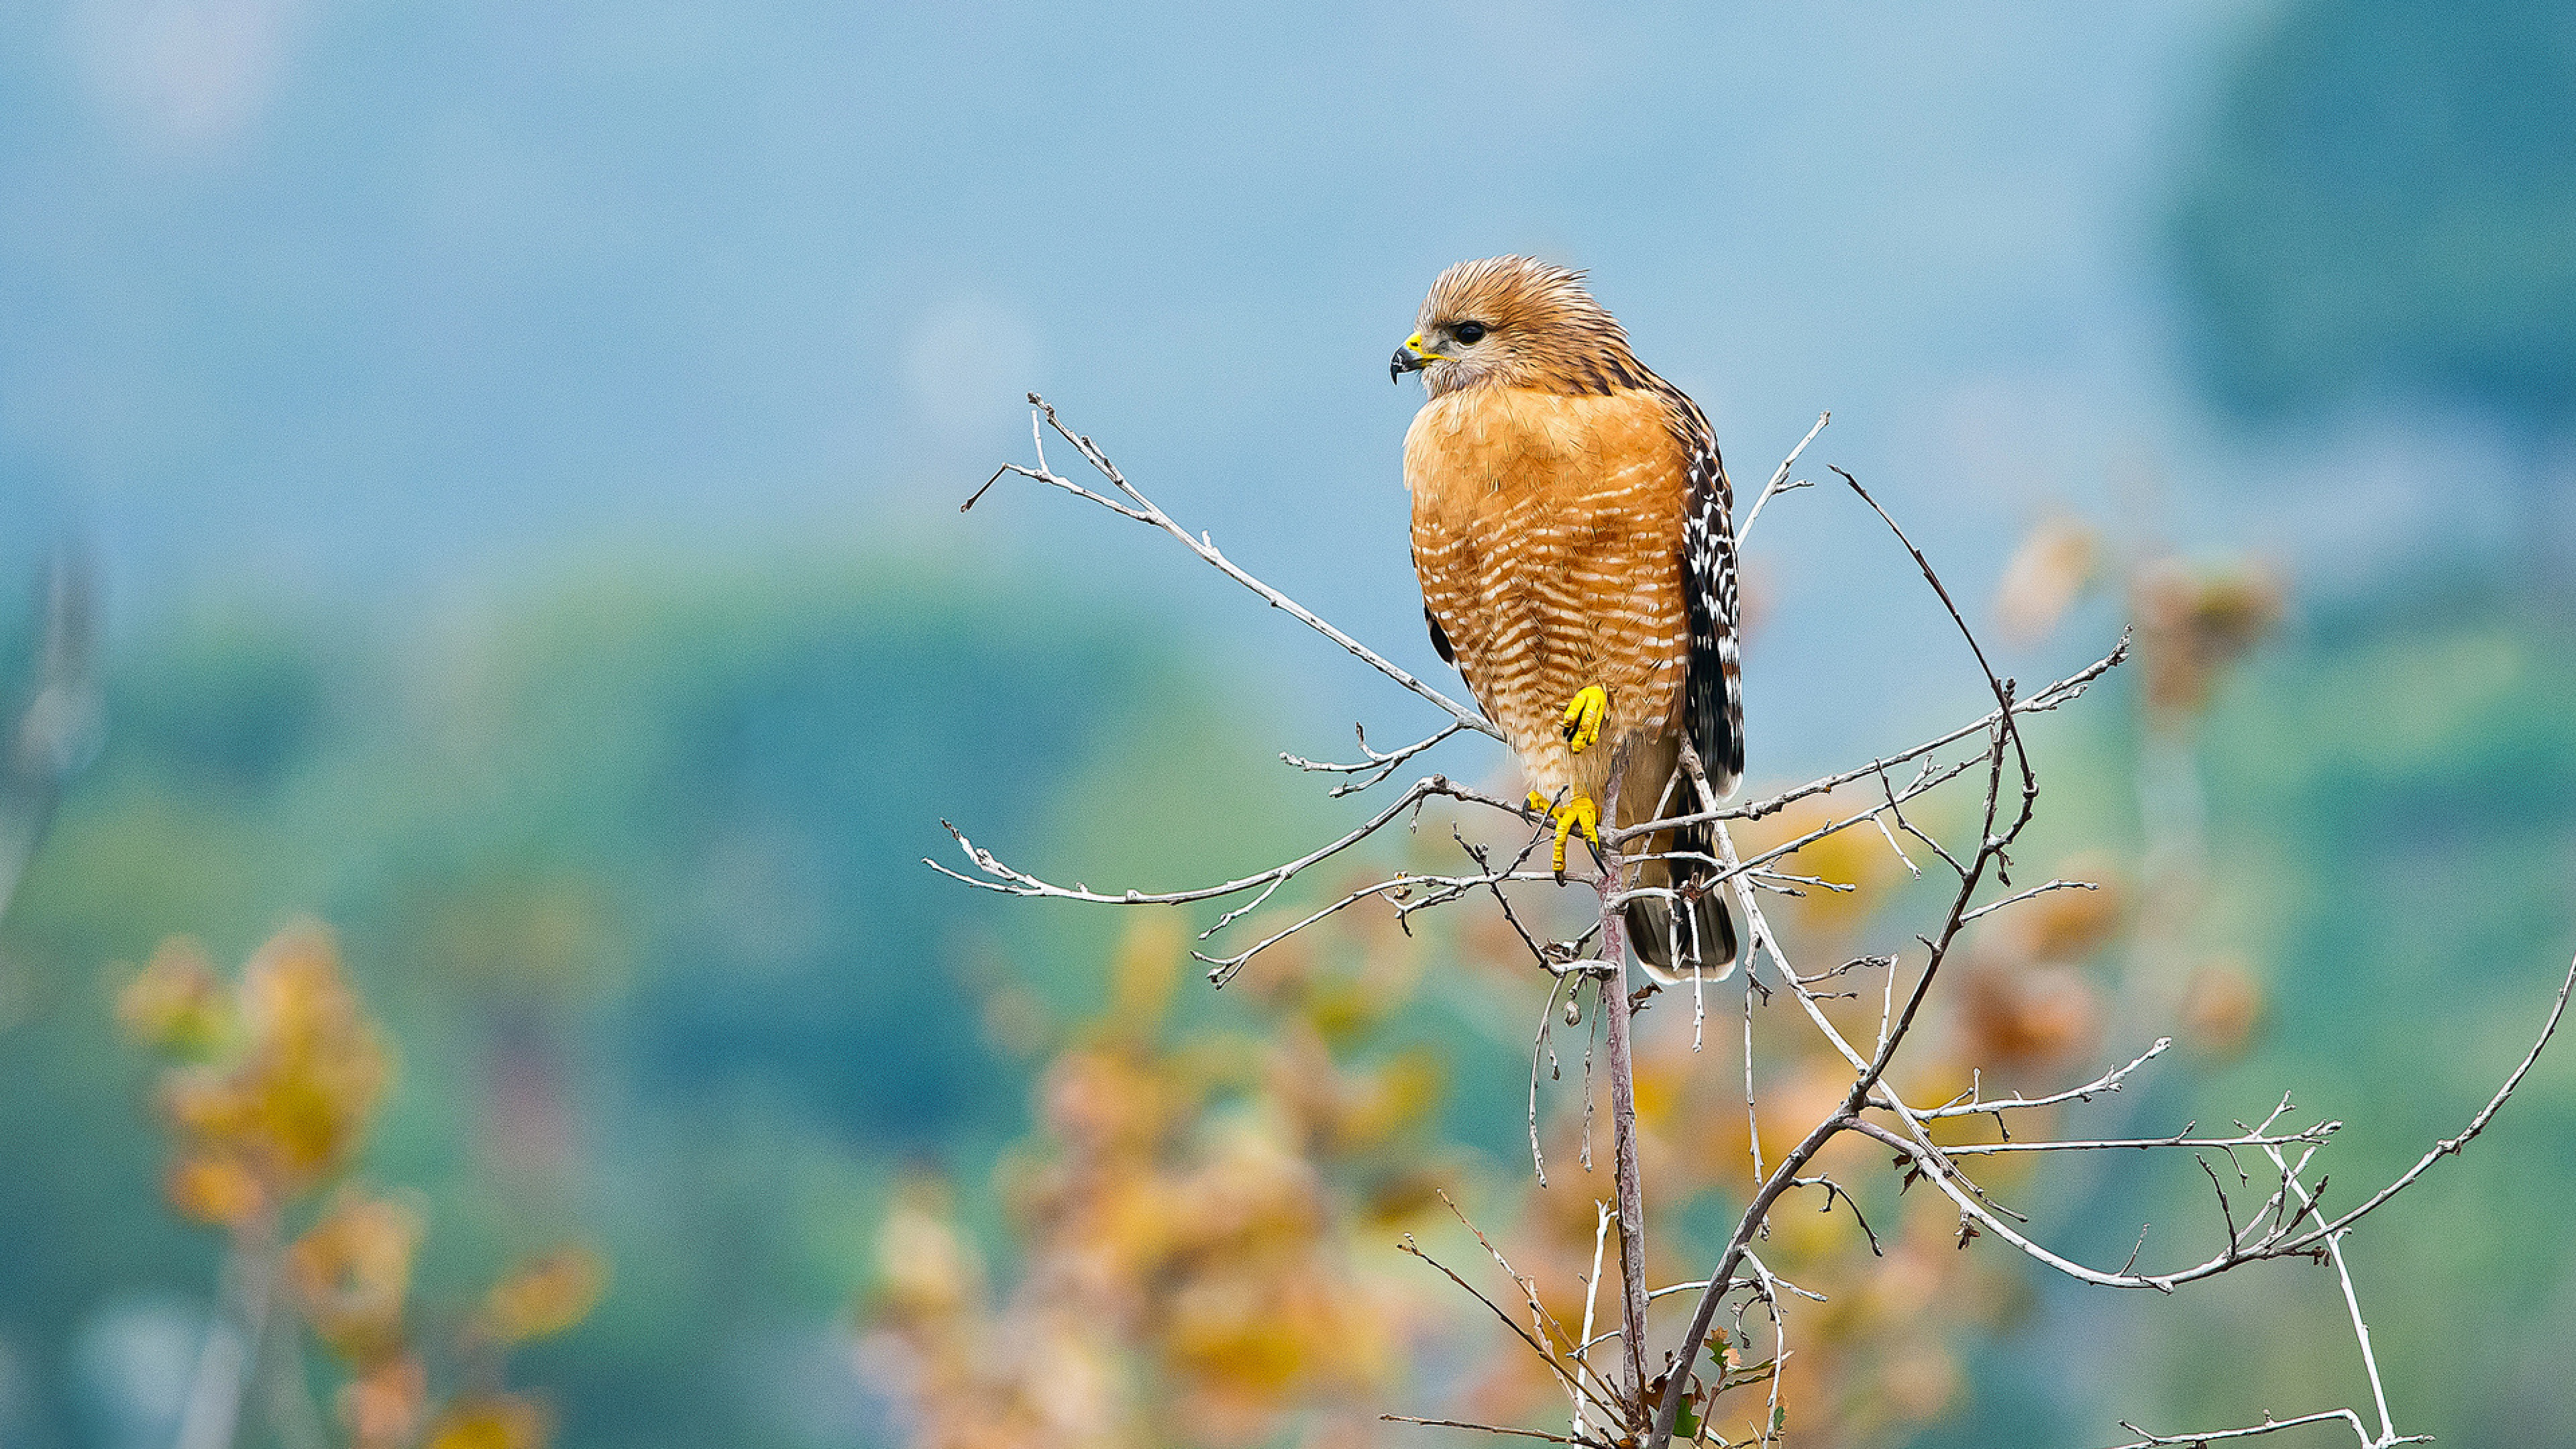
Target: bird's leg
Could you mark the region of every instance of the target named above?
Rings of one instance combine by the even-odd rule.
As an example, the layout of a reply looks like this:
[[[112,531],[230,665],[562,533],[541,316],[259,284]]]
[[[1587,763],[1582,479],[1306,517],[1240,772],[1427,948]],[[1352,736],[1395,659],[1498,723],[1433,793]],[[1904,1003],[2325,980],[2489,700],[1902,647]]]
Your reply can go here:
[[[1607,707],[1606,691],[1600,685],[1590,685],[1578,690],[1564,708],[1561,731],[1571,753],[1580,754],[1598,740]]]
[[[1597,846],[1600,842],[1597,828],[1599,817],[1598,807],[1588,796],[1578,793],[1561,806],[1554,805],[1547,797],[1533,790],[1528,799],[1529,807],[1552,818],[1556,824],[1551,867],[1561,882],[1566,868],[1566,850],[1570,836],[1579,829],[1586,840]]]

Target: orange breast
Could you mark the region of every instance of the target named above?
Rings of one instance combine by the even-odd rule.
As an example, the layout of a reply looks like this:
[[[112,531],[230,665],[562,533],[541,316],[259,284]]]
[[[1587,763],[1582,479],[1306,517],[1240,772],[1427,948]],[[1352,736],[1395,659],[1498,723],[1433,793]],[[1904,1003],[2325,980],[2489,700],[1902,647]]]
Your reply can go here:
[[[1459,666],[1479,702],[1511,739],[1534,786],[1548,793],[1569,784],[1599,796],[1617,737],[1659,741],[1674,730],[1688,646],[1679,563],[1685,494],[1684,463],[1660,395],[1639,389],[1585,396],[1480,386],[1434,399],[1420,411],[1407,436],[1404,473],[1412,498],[1414,552],[1425,601],[1453,645]],[[1610,696],[1602,747],[1570,757],[1557,730],[1564,704],[1576,691],[1597,684]]]

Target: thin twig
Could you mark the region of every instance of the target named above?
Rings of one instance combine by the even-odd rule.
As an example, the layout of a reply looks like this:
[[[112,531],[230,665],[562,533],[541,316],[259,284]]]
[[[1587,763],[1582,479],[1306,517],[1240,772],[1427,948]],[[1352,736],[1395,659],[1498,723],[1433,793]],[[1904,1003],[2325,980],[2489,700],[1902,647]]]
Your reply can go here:
[[[1734,532],[1739,551],[1767,502],[1775,495],[1811,485],[1803,480],[1793,483],[1788,482],[1788,475],[1799,457],[1830,420],[1830,411],[1821,413],[1816,422],[1779,465],[1748,511],[1744,521]]]
[[[1439,708],[1462,727],[1502,739],[1501,731],[1478,712],[1457,703],[1229,560],[1203,531],[1194,536],[1133,486],[1092,441],[1065,428],[1052,405],[1033,391],[1027,398],[1052,429],[1072,443],[1094,469],[1110,481],[1132,506],[1049,471],[1041,458],[1036,468],[1011,463],[1001,470],[1053,486],[1104,507],[1124,517],[1153,526],[1174,537],[1199,557],[1268,602],[1317,631],[1410,692]]]
[[[1589,1351],[1594,1341],[1597,1297],[1603,1265],[1607,1231],[1615,1215],[1615,1208],[1596,1200],[1596,1230],[1590,1275],[1587,1279],[1581,1338],[1573,1355],[1579,1373],[1590,1374]],[[1579,1438],[1583,1431],[1583,1411],[1580,1397],[1576,1395],[1571,1422],[1572,1432]]]
[[[1328,791],[1328,798],[1338,798],[1362,791],[1385,780],[1397,766],[1472,727],[1462,722],[1453,720],[1429,737],[1391,752],[1378,752],[1367,744],[1364,726],[1355,724],[1358,745],[1366,759],[1355,763],[1318,762],[1285,752],[1280,753],[1281,761],[1306,772],[1354,774],[1366,774],[1368,778],[1339,785]]]
[[[1381,1421],[1409,1423],[1424,1426],[1458,1428],[1499,1435],[1537,1439],[1559,1444],[1589,1444],[1595,1441],[1567,1437],[1540,1431],[1445,1419],[1424,1418],[1389,1413],[1380,1415]]]
[[[1796,801],[1825,793],[1927,755],[1960,740],[1992,730],[2000,715],[1991,711],[1977,719],[1910,748],[1837,773],[1826,775],[1760,800],[1704,812],[1647,821],[1623,827],[1619,833],[1622,839],[1710,821],[1765,818]],[[2014,704],[2012,713],[2017,716],[2053,711],[2081,697],[2095,680],[2127,660],[2131,642],[2125,633],[2116,648],[2095,663]]]
[[[2267,1414],[2262,1424],[2232,1429],[2159,1436],[2126,1421],[2120,1421],[2120,1427],[2144,1437],[2116,1446],[2111,1449],[2158,1449],[2162,1446],[2201,1445],[2210,1442],[2267,1435],[2312,1424],[2340,1421],[2350,1424],[2366,1449],[2373,1449],[2375,1442],[2396,1443],[2430,1442],[2431,1436],[2416,1436],[2384,1441],[2374,1441],[2357,1415],[2349,1409],[2335,1409],[2277,1421]]]

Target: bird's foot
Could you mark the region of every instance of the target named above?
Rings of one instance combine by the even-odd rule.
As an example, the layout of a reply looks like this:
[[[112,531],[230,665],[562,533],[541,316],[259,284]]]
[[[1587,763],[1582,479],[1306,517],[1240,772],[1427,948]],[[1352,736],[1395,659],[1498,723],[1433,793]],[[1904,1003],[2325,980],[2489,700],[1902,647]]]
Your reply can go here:
[[[1598,740],[1607,706],[1606,692],[1600,685],[1585,686],[1573,696],[1564,708],[1561,731],[1571,753],[1580,754]]]
[[[1562,881],[1565,872],[1567,843],[1572,834],[1579,830],[1585,839],[1595,845],[1599,845],[1597,805],[1586,795],[1576,794],[1562,806],[1555,805],[1546,797],[1533,790],[1528,798],[1530,807],[1553,819],[1555,826],[1552,865],[1553,873]]]

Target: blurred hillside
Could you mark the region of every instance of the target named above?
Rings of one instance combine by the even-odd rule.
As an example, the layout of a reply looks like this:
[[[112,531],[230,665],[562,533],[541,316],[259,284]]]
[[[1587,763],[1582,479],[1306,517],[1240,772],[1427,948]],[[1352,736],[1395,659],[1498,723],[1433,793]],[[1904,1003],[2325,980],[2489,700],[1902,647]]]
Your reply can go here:
[[[0,1413],[0,1443],[160,1443],[169,1391],[152,1344],[192,1332],[186,1285],[205,1281],[211,1250],[158,1205],[140,1067],[113,1047],[110,962],[139,963],[166,933],[236,959],[288,916],[320,912],[339,928],[360,983],[384,1008],[403,1061],[388,1126],[371,1165],[381,1177],[425,1186],[444,1240],[428,1273],[588,1224],[620,1263],[620,1290],[600,1322],[535,1374],[561,1384],[576,1443],[822,1443],[855,1429],[830,1394],[770,1376],[819,1373],[855,1393],[833,1348],[886,1173],[904,1160],[960,1163],[962,1172],[1015,1131],[1026,1087],[1023,1068],[978,1025],[989,993],[1011,984],[1034,1003],[1032,1019],[1087,1004],[1109,923],[996,915],[917,864],[951,849],[940,816],[1089,868],[1171,876],[1250,859],[1318,814],[1236,746],[1237,682],[1181,669],[1169,640],[1135,620],[1055,618],[1043,638],[1020,632],[1038,601],[993,578],[934,578],[882,563],[567,586],[486,629],[403,640],[248,608],[196,621],[119,664],[110,681],[110,742],[30,878],[7,931],[0,1237],[46,1247],[0,1264],[0,1353],[16,1386]],[[1140,776],[1123,762],[1160,759],[1170,771]],[[794,1415],[840,1412],[828,1433]]]

